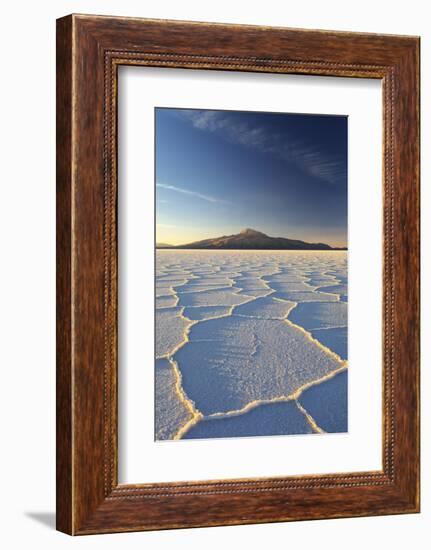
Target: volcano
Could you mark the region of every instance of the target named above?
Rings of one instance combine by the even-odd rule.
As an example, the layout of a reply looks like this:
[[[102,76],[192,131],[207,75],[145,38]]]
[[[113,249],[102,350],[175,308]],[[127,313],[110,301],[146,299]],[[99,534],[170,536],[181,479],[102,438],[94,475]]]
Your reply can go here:
[[[189,243],[187,244],[169,247],[172,249],[203,249],[214,250],[218,249],[223,250],[319,250],[341,250],[324,243],[309,243],[304,241],[280,237],[271,237],[262,232],[250,228],[246,228],[237,234],[217,237]],[[168,248],[158,244],[157,248]]]

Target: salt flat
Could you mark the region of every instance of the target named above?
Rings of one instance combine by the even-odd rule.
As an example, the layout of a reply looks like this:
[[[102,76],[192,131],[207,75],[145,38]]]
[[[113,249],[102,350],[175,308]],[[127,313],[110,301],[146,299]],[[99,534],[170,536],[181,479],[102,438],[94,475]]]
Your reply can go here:
[[[155,439],[197,438],[342,432],[347,430],[347,253],[343,251],[249,251],[170,250],[157,250],[156,301],[156,407]]]

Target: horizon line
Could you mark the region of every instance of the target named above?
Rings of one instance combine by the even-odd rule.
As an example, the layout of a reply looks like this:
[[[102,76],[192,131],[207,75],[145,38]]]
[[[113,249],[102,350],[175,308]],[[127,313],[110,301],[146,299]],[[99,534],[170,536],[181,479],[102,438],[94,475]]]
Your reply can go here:
[[[240,250],[245,251],[281,251],[279,252],[288,251],[302,251],[319,252],[344,251],[348,250],[348,247],[332,247],[330,244],[328,249],[293,248],[243,248],[245,247],[232,248],[222,247],[218,248],[196,247],[189,246],[193,243],[190,243],[183,245],[170,245],[166,243],[162,243],[162,246],[158,245],[156,242],[155,247],[156,250],[170,250],[174,249],[181,250],[199,250],[218,251],[216,250],[224,251],[228,250],[236,251]],[[309,243],[312,244],[317,244],[315,243]]]
[[[168,239],[163,239],[157,240],[157,231],[156,229],[155,242],[155,248],[159,249],[174,248],[190,248],[199,249],[200,247],[192,246],[204,241],[209,241],[238,236],[247,232],[256,233],[271,239],[282,239],[292,241],[306,245],[324,245],[329,247],[334,250],[348,250],[348,243],[336,244],[329,244],[321,240],[312,239],[308,240],[304,240],[301,238],[296,238],[280,236],[272,236],[265,232],[249,228],[245,228],[235,233],[225,233],[212,237],[197,238],[181,243],[174,244]],[[257,247],[255,248],[245,248],[251,250],[259,250],[263,247]],[[273,250],[283,250],[283,248],[274,247]],[[234,249],[229,247],[219,247],[223,249]],[[296,247],[292,249],[298,250],[301,249]],[[244,247],[240,247],[239,250],[244,249]],[[270,247],[262,249],[271,249]],[[205,249],[208,247],[201,247]]]

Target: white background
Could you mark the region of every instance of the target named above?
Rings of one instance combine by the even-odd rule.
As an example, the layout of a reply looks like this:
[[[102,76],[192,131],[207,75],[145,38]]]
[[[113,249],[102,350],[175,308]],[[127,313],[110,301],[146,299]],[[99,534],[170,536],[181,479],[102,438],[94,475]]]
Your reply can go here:
[[[382,88],[379,80],[350,79],[203,71],[191,71],[137,67],[121,67],[119,75],[119,395],[119,481],[125,483],[262,477],[318,473],[382,470],[381,401],[382,303],[381,299],[382,263],[382,150]],[[154,160],[151,156],[154,149],[154,106],[244,110],[348,115],[349,175],[348,212],[349,268],[349,433],[308,436],[236,438],[154,442],[154,332],[154,273],[148,268],[154,264],[154,242],[151,236],[154,225]],[[367,225],[363,223],[363,212],[367,211]]]
[[[427,3],[419,0],[404,2],[392,0],[355,2],[312,0],[294,3],[267,0],[264,4],[245,1],[174,1],[142,2],[130,0],[24,2],[17,0],[2,6],[2,85],[0,90],[1,172],[0,230],[1,240],[1,283],[0,287],[2,372],[0,407],[1,431],[1,544],[6,548],[28,548],[61,549],[66,547],[87,548],[184,548],[193,549],[247,546],[251,548],[290,546],[303,548],[359,549],[384,546],[393,549],[428,548],[431,518],[430,421],[431,410],[430,338],[423,338],[422,385],[424,389],[422,416],[423,436],[422,515],[336,520],[163,532],[97,536],[73,539],[54,531],[54,391],[55,373],[54,332],[55,168],[55,18],[71,12],[110,14],[360,31],[413,34],[422,35],[422,148],[423,152],[422,183],[423,300],[422,326],[425,336],[431,332],[430,291],[426,281],[431,281],[431,212],[430,165],[425,155],[431,148],[430,96],[431,36]]]

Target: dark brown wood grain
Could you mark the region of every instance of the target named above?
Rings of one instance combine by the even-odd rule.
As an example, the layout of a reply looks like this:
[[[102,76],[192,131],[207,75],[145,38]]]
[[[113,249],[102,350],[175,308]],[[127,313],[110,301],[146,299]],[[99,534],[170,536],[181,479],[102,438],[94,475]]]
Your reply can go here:
[[[71,248],[72,220],[71,188],[72,178],[72,130],[71,117],[72,95],[72,29],[67,19],[62,19],[57,22],[57,87],[56,91],[57,111],[56,145],[57,149],[56,176],[57,181],[56,204],[57,217],[56,244],[57,271],[56,290],[56,340],[57,344],[56,411],[56,435],[57,439],[56,456],[57,469],[56,490],[57,528],[62,531],[72,533],[72,525],[72,409],[72,349],[71,345],[72,333],[71,317],[72,313],[72,296],[71,273],[72,252]]]
[[[74,534],[281,521],[417,512],[419,508],[419,99],[419,38],[411,37],[215,24],[72,15],[57,21],[57,511],[57,529]],[[276,478],[247,479],[137,485],[119,485],[117,474],[117,247],[116,224],[117,172],[117,67],[122,64],[256,72],[377,78],[383,81],[384,128],[383,191],[384,195],[383,338],[383,471]]]

